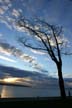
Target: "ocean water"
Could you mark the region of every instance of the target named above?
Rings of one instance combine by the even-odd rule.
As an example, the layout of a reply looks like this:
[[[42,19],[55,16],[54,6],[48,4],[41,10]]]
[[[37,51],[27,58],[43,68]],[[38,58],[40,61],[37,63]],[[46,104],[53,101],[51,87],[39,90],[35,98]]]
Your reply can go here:
[[[51,97],[56,96],[54,97],[60,96],[60,94],[59,89],[51,88],[40,88],[42,89],[38,88],[35,88],[23,87],[9,86],[0,85],[0,90],[1,98],[16,98],[20,97],[18,98],[23,97],[21,98],[26,97]],[[66,94],[68,95],[68,90],[66,90]]]

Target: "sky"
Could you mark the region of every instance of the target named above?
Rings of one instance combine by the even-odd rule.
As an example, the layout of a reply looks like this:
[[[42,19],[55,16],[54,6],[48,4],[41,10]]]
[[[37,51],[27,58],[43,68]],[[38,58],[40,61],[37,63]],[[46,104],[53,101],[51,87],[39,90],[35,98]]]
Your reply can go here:
[[[32,71],[38,71],[39,73],[43,73],[47,75],[48,77],[48,75],[53,77],[57,77],[57,71],[56,66],[54,63],[47,54],[44,53],[39,51],[39,52],[31,50],[32,49],[25,48],[22,44],[17,41],[19,40],[17,40],[19,36],[27,36],[27,33],[22,30],[20,30],[22,29],[17,27],[16,23],[21,16],[23,16],[27,18],[31,18],[38,17],[43,19],[51,24],[57,24],[63,26],[64,30],[64,34],[66,39],[67,39],[69,43],[70,41],[70,45],[72,45],[72,20],[72,11],[71,13],[72,7],[72,1],[70,0],[0,0],[0,65],[8,66],[25,70]],[[62,56],[63,64],[63,76],[65,77],[72,78],[72,56]],[[71,46],[70,51],[72,47],[72,46]]]

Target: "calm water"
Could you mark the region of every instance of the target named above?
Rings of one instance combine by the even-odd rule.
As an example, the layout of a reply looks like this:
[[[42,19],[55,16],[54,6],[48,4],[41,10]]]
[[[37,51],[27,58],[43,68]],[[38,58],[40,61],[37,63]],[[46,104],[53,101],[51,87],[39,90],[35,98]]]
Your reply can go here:
[[[46,89],[42,88],[44,89],[34,88],[22,87],[8,86],[4,86],[0,85],[0,93],[2,98],[15,97],[34,97],[41,96],[39,97],[46,96],[50,96],[48,97],[55,96],[60,96],[60,93],[58,89],[54,89],[52,88],[53,89],[50,88]],[[67,96],[68,94],[68,90],[66,90]]]

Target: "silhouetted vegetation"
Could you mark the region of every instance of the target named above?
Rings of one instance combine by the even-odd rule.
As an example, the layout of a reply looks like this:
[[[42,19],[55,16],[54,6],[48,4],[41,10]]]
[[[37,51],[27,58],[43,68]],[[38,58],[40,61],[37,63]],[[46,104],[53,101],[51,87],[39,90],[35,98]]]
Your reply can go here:
[[[48,54],[52,60],[56,65],[58,72],[59,81],[59,85],[60,89],[61,97],[65,98],[66,96],[65,92],[64,83],[62,72],[62,59],[61,54],[63,54],[67,55],[69,53],[65,52],[64,52],[66,48],[67,41],[65,41],[65,38],[63,36],[63,29],[62,27],[50,24],[49,23],[37,18],[38,19],[33,20],[35,21],[27,19],[23,18],[19,19],[18,23],[17,23],[20,28],[23,28],[21,29],[28,33],[30,33],[30,35],[27,39],[27,36],[21,37],[18,38],[19,42],[21,42],[24,46],[25,47],[31,48],[33,50],[42,51]]]

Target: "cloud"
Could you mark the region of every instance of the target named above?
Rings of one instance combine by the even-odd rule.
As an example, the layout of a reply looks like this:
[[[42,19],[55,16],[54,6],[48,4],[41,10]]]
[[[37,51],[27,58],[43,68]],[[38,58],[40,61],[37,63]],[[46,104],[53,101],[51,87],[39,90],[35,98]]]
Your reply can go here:
[[[14,9],[13,8],[12,14],[13,16],[18,17],[20,16],[20,14],[18,10]]]
[[[20,78],[16,77],[9,76],[4,78],[0,81],[6,82],[4,83],[8,83],[21,84],[31,86],[32,86],[32,84],[33,80],[29,77]]]
[[[32,64],[34,65],[32,66],[36,69],[37,69],[41,71],[43,69],[43,65],[36,62]]]
[[[2,9],[6,10],[5,11],[9,9],[8,6],[2,6]]]
[[[26,62],[28,62],[33,63],[31,62],[35,61],[36,58],[28,55],[29,54],[22,54],[21,53],[20,58]]]
[[[28,62],[33,63],[31,62],[36,61],[36,57],[33,57],[25,53],[19,49],[15,47],[10,45],[7,43],[0,43],[0,52],[6,54],[4,55],[11,56],[12,55],[19,58],[25,62]]]
[[[11,16],[11,12],[9,10],[12,5],[11,0],[0,0],[1,5],[0,8],[0,22],[4,23],[10,30],[12,26],[12,22],[10,22],[9,23],[8,18],[9,16],[12,20],[13,18]],[[7,18],[7,16],[8,16],[8,17]]]
[[[4,0],[0,0],[0,3],[4,2],[2,1]]]
[[[10,45],[6,43],[1,43],[0,41],[0,52],[5,54],[6,55],[10,56],[11,55],[10,46]]]
[[[12,53],[8,53],[10,52],[4,49],[5,48],[0,47],[0,53],[4,53],[5,55],[10,56],[11,54]]]
[[[64,72],[64,76],[63,74],[64,78],[72,78],[72,74],[68,72]]]
[[[12,1],[10,0],[0,0],[0,3],[8,5],[6,4],[8,4]]]
[[[10,0],[4,0],[5,3],[10,3],[12,1]]]
[[[6,16],[6,20],[7,19],[9,23],[14,23],[15,21],[15,19],[8,16]]]
[[[4,35],[0,33],[0,37],[2,37]]]
[[[1,16],[0,17],[0,22],[5,24],[9,29],[12,29],[12,25],[9,24],[11,23],[9,23],[7,18],[5,16],[5,18]]]
[[[36,86],[42,82],[42,81],[32,79],[31,77],[22,77],[24,78],[18,77],[6,76],[5,77],[0,79],[0,82],[8,83],[13,84],[17,84],[29,86],[33,87]]]
[[[17,10],[19,11],[18,12],[22,13],[23,11],[21,8]]]
[[[0,0],[1,5],[0,10],[0,14],[3,15],[6,11],[7,13],[7,11],[11,5],[11,2],[8,0],[1,0],[3,1]]]
[[[45,52],[33,50],[31,48],[31,50],[33,53],[42,55],[47,54]]]
[[[11,44],[5,43],[0,43],[0,54],[3,54],[9,57],[13,56],[24,62],[28,62],[32,68],[33,68],[41,72],[43,69],[44,68],[43,65],[38,62],[37,63],[37,58],[31,55],[29,55],[20,50],[20,49],[10,45]],[[2,57],[2,59],[5,59],[6,61],[6,59]],[[8,58],[7,60],[9,60]]]
[[[31,71],[21,70],[16,68],[3,66],[0,66],[0,78],[1,80],[0,81],[10,82],[11,83],[23,84],[26,85],[24,84],[29,85],[30,85],[34,86],[42,83],[43,84],[42,82],[46,82],[47,76],[43,74],[38,72],[34,72],[33,70],[33,72]]]
[[[4,56],[1,56],[0,54],[0,59],[10,62],[11,62],[15,63],[16,61],[10,58],[8,58]]]
[[[0,8],[0,14],[4,14],[4,9]]]

